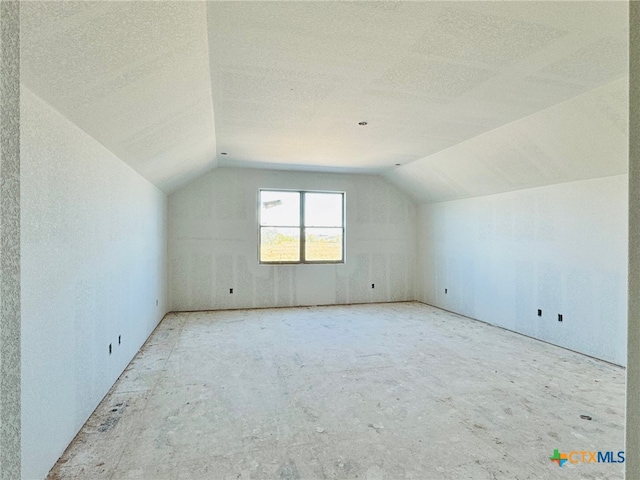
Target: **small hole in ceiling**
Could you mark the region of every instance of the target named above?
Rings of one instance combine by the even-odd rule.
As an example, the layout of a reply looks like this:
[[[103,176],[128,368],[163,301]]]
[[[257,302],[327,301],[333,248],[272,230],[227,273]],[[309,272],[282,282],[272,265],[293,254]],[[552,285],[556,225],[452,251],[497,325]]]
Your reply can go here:
[[[227,155],[227,152],[221,152],[221,155]]]
[[[402,165],[399,163],[394,164],[397,166],[398,166]]]
[[[363,121],[359,122],[360,127],[361,126],[364,126],[368,124],[368,122],[364,121]]]

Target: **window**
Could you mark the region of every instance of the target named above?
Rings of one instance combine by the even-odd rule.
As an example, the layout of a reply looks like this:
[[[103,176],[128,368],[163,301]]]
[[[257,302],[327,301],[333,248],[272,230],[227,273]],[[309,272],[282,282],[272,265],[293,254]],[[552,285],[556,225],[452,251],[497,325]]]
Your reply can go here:
[[[259,257],[260,263],[344,263],[344,193],[338,192],[265,190],[259,191]]]

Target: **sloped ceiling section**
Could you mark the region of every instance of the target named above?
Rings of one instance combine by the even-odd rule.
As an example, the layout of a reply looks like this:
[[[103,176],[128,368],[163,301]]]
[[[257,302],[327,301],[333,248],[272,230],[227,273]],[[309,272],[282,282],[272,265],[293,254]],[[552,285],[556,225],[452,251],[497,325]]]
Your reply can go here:
[[[469,140],[387,173],[386,177],[393,183],[411,193],[421,202],[430,203],[498,193],[558,183],[589,179],[626,173],[628,165],[628,79],[623,78],[577,97]]]
[[[205,4],[201,2],[21,2],[21,80],[27,87],[104,145],[142,175],[167,192],[215,166],[215,137],[208,58],[208,47]]]
[[[169,192],[217,165],[226,166],[382,173],[427,201],[527,187],[534,180],[555,183],[592,175],[614,174],[620,169],[604,155],[587,166],[568,160],[586,148],[572,139],[576,151],[565,152],[556,135],[571,136],[571,128],[591,128],[590,142],[598,122],[607,122],[596,105],[581,107],[598,115],[575,124],[576,118],[564,118],[554,129],[532,124],[537,130],[518,137],[506,136],[499,142],[503,151],[460,157],[457,145],[509,125],[556,105],[627,77],[628,2],[468,1],[381,2],[375,1],[316,2],[244,1],[112,1],[78,2],[22,1],[21,76],[24,85],[162,189]],[[529,155],[527,171],[522,159],[509,157],[534,142],[547,156]],[[601,101],[616,111],[616,104],[594,97],[593,101]],[[616,130],[609,124],[600,131]]]
[[[399,164],[406,165],[481,134],[544,109],[624,76],[627,69],[627,5],[623,2],[212,2],[208,4],[210,58],[218,148],[229,155],[217,157],[220,165],[299,169],[314,168],[385,173]]]

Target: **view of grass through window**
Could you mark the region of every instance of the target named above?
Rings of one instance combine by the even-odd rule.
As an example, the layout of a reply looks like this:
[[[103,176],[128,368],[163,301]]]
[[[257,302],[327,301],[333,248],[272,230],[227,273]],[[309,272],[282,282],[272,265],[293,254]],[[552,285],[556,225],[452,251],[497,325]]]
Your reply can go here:
[[[260,261],[265,263],[274,262],[343,262],[343,237],[344,233],[343,210],[344,195],[340,193],[324,192],[301,192],[260,190]]]

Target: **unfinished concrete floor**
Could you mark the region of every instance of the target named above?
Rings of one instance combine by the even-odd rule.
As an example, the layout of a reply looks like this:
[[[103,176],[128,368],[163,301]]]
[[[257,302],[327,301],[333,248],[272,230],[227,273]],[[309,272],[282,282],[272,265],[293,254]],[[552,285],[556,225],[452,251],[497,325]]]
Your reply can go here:
[[[554,450],[623,450],[624,369],[418,303],[168,314],[49,475],[53,479],[337,479],[570,479],[623,478],[621,464],[565,464],[561,469],[549,460]]]

